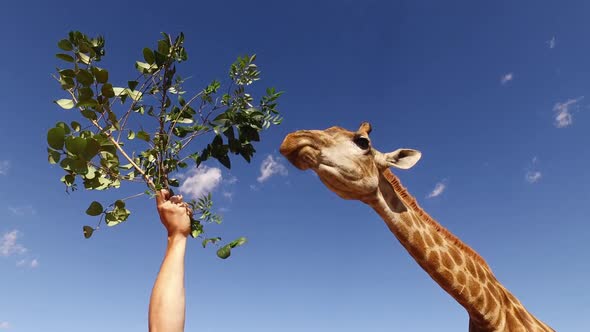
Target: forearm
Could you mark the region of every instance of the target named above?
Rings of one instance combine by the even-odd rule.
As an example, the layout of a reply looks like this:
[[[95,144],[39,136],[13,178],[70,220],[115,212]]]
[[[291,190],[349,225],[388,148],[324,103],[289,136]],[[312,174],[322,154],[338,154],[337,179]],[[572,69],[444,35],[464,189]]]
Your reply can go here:
[[[187,238],[181,235],[169,237],[166,253],[152,292],[149,308],[149,332],[184,332],[185,308],[184,267],[184,260]]]

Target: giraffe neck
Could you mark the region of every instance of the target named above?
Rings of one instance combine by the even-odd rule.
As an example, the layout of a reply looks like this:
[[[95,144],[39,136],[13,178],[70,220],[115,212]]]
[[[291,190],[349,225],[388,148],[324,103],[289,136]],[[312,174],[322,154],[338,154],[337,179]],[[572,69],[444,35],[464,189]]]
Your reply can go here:
[[[466,309],[470,317],[470,325],[474,331],[503,331],[510,326],[510,317],[506,313],[506,308],[511,307],[519,311],[518,321],[524,320],[536,325],[537,320],[524,309],[518,300],[499,283],[484,260],[472,249],[438,223],[419,207],[416,201],[401,184],[395,175],[386,169],[380,177],[379,193],[376,199],[367,203],[381,216],[388,227],[419,265],[449,294]],[[547,327],[538,331],[553,331]]]

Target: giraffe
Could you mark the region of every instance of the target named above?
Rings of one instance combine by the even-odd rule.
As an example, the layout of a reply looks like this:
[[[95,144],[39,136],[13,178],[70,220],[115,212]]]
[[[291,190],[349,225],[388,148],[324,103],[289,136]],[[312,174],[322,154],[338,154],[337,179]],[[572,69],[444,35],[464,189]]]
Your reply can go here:
[[[373,147],[370,139],[371,125],[365,121],[355,133],[337,126],[322,130],[301,130],[288,134],[281,145],[280,152],[299,170],[311,169],[315,172],[326,187],[344,199],[361,201],[374,209],[401,244],[434,281],[466,309],[469,317],[469,332],[549,332],[554,330],[536,318],[497,280],[487,263],[476,252],[428,215],[402,185],[389,168],[409,169],[415,165],[421,157],[421,152],[411,149],[399,149],[389,153],[381,153]]]

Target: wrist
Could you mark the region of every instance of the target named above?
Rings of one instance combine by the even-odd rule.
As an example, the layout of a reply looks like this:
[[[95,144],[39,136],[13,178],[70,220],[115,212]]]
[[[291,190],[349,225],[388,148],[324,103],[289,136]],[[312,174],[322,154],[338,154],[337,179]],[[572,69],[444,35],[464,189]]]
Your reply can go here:
[[[186,242],[188,236],[180,233],[169,233],[168,236],[168,241],[169,243],[173,243]]]

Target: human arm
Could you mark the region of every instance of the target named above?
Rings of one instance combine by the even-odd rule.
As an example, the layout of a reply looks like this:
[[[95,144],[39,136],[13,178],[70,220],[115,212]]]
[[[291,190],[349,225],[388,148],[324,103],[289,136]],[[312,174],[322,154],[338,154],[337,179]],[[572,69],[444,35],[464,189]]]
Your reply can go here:
[[[170,196],[169,192],[164,189],[156,193],[157,208],[160,218],[168,233],[168,241],[166,253],[152,291],[149,308],[149,332],[184,332],[185,312],[184,264],[187,237],[190,232],[190,211],[186,204],[182,202],[182,196]]]

